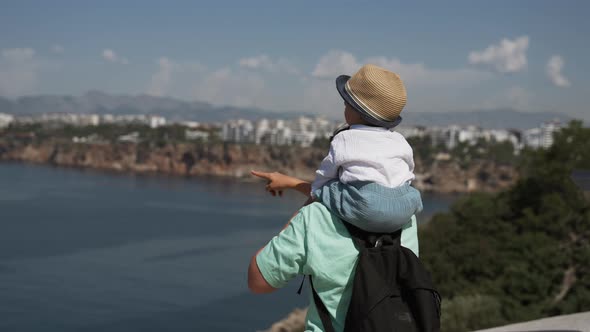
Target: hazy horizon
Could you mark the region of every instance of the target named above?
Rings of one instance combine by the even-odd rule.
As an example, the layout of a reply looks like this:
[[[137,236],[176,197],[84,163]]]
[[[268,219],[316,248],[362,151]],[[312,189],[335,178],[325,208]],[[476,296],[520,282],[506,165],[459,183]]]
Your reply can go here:
[[[292,3],[278,4],[268,1],[244,4],[240,2],[169,2],[143,1],[140,6],[104,0],[100,5],[61,0],[50,4],[38,1],[6,1],[0,16],[0,96],[11,98],[32,95],[81,95],[92,89],[112,94],[161,96],[190,101],[201,101],[217,106],[245,107],[282,112],[310,112],[336,118],[341,112],[342,102],[334,86],[334,78],[341,74],[353,74],[363,63],[374,63],[399,73],[408,88],[407,112],[440,112],[494,109],[511,109],[528,112],[558,112],[574,118],[589,119],[586,103],[590,80],[584,73],[590,71],[590,50],[580,37],[590,33],[590,24],[586,18],[590,4],[579,1],[563,3],[540,1],[477,3],[457,0],[452,7],[445,4],[408,4],[396,2],[375,2],[370,4],[325,2],[318,4]]]

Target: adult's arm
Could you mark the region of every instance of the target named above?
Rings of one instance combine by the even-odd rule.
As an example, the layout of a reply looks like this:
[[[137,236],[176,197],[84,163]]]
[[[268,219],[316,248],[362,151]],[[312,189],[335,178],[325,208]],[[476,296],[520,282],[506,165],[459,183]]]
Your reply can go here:
[[[306,229],[305,222],[307,214],[301,210],[291,219],[280,233],[269,241],[269,243],[260,250],[251,258],[248,270],[248,286],[251,291],[258,294],[272,292],[277,289],[284,287],[287,283],[298,275],[303,273],[306,262]]]
[[[258,266],[256,261],[256,257],[262,249],[262,247],[251,259],[248,270],[248,286],[251,291],[256,294],[262,294],[269,293],[273,292],[277,290],[277,288],[272,287],[264,278]]]

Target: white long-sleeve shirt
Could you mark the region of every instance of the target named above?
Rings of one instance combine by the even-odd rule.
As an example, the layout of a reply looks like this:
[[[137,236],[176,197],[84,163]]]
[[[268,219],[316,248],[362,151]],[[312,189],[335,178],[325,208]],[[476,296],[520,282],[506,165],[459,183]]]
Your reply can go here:
[[[312,184],[312,193],[330,180],[339,178],[339,182],[346,183],[357,181],[371,181],[387,187],[397,187],[414,180],[414,164],[412,148],[403,136],[395,131],[391,131],[385,128],[360,125],[352,125],[350,129],[340,132],[333,138],[328,155],[324,158],[316,172],[316,177]]]

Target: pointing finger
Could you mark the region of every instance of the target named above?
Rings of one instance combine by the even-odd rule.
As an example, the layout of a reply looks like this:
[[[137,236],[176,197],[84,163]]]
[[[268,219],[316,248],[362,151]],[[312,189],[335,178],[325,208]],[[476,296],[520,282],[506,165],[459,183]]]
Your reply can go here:
[[[259,171],[251,170],[251,174],[258,177],[266,179],[270,179],[270,173],[264,172]]]

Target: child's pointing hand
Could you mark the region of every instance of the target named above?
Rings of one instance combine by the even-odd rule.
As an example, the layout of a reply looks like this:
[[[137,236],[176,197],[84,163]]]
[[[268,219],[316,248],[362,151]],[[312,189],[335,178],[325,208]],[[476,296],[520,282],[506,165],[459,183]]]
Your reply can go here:
[[[278,172],[273,172],[271,173],[251,170],[251,174],[253,175],[267,180],[266,189],[269,192],[274,196],[278,195],[281,196],[284,189],[292,188],[294,185],[296,179]]]
[[[266,189],[269,192],[274,196],[278,195],[281,196],[284,189],[293,189],[297,191],[310,198],[311,185],[308,181],[302,180],[294,177],[288,176],[278,172],[264,172],[252,170],[251,173],[253,175],[267,180]]]

